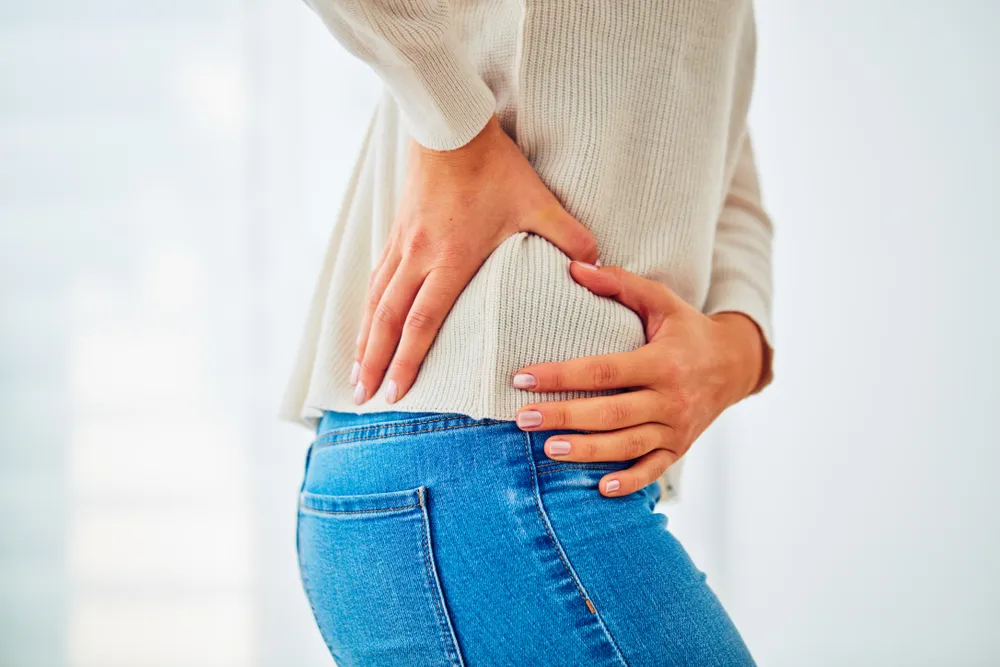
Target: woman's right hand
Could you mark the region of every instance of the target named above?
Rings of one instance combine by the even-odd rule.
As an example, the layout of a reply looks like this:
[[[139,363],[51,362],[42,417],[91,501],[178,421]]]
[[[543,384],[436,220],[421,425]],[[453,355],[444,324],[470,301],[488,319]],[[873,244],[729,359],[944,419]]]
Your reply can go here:
[[[400,203],[387,246],[372,274],[351,377],[356,405],[369,400],[386,376],[385,400],[391,404],[403,397],[415,381],[417,372],[441,325],[459,295],[490,254],[506,239],[517,232],[532,232],[547,239],[574,260],[593,264],[598,257],[595,237],[562,207],[494,117],[475,138],[455,151],[434,151],[412,142]]]

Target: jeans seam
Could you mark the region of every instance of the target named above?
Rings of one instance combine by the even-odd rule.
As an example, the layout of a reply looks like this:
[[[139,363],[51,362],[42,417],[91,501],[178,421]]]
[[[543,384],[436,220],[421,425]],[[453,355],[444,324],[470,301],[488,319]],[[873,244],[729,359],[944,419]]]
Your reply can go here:
[[[389,430],[402,425],[411,426],[417,426],[452,419],[456,419],[462,416],[449,414],[447,415],[437,415],[433,417],[428,417],[415,420],[400,420],[331,429],[317,438],[317,441],[321,440],[326,437],[333,437],[370,430],[382,428]]]
[[[425,504],[425,494],[422,488],[419,493],[422,522],[423,555],[428,578],[432,588],[431,595],[434,608],[437,615],[443,644],[451,662],[458,667],[464,667],[464,661],[457,643],[457,639],[447,614],[443,593],[432,557],[432,548],[430,542],[430,524],[429,513]]]
[[[484,422],[478,421],[473,423],[448,426],[430,429],[423,429],[419,430],[394,433],[375,433],[361,437],[346,439],[331,438],[328,442],[321,438],[314,441],[313,446],[319,448],[348,443],[364,441],[373,441],[393,437],[414,434],[420,434],[473,427],[493,424],[502,422]]]
[[[546,469],[537,471],[539,475],[571,469],[577,469],[601,471],[618,471],[622,469],[620,468],[610,466],[584,465],[564,464],[566,465],[548,466]]]
[[[559,557],[564,567],[587,606],[589,611],[594,615],[622,665],[628,667],[628,663],[625,659],[620,648],[601,617],[571,565],[559,541],[555,536],[542,501],[534,458],[531,452],[530,433],[522,432],[525,449],[532,478],[533,492],[535,499],[535,505],[544,528],[552,545]]]

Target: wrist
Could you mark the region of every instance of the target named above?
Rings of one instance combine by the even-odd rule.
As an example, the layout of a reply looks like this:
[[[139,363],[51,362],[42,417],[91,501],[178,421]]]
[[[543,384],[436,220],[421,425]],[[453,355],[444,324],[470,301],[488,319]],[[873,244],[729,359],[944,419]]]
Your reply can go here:
[[[764,346],[763,335],[757,324],[747,315],[737,312],[722,312],[709,317],[721,327],[723,351],[730,374],[733,393],[733,404],[750,395],[757,388],[763,372],[764,360]]]
[[[411,139],[411,150],[417,154],[423,163],[428,164],[440,169],[453,169],[463,171],[478,169],[487,162],[490,155],[494,154],[501,141],[509,138],[501,127],[497,118],[494,114],[476,136],[463,145],[453,149],[445,150],[438,150],[426,147]]]

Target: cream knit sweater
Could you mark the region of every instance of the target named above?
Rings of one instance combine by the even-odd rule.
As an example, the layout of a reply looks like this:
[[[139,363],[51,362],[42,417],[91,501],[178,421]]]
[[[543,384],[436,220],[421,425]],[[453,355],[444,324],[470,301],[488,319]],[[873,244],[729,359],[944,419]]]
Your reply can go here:
[[[562,400],[588,393],[532,394],[511,387],[512,374],[524,365],[636,349],[646,342],[637,314],[574,283],[568,272],[568,258],[544,238],[523,232],[512,236],[493,253],[462,293],[439,333],[411,390],[395,405],[384,403],[381,393],[359,408],[353,402],[349,377],[369,276],[386,242],[400,195],[409,138],[433,149],[453,149],[471,140],[494,113],[553,193],[596,236],[601,261],[663,282],[706,314],[735,310],[751,316],[771,344],[771,224],[763,211],[746,122],[754,74],[755,32],[751,0],[656,0],[307,0],[343,46],[372,66],[386,85],[362,145],[328,248],[282,415],[314,426],[320,411],[438,411],[511,421],[520,405],[539,400]],[[659,481],[665,498],[675,494],[680,465],[674,465]]]

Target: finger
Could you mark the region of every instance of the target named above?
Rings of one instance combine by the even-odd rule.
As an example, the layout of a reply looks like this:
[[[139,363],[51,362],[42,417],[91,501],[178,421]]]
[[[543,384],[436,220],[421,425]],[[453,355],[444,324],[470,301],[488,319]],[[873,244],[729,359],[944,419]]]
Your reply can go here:
[[[396,271],[401,260],[400,254],[394,250],[380,262],[379,268],[372,273],[369,280],[369,287],[356,344],[355,363],[352,368],[350,381],[352,385],[356,385],[360,375],[360,362],[364,357],[373,317],[385,290]]]
[[[676,294],[660,282],[647,279],[616,266],[604,266],[600,267],[588,266],[579,262],[572,262],[570,266],[571,276],[581,285],[598,295],[613,298],[640,315],[647,322],[651,314],[656,312],[668,314],[674,311],[682,302]]]
[[[596,238],[586,227],[556,203],[542,209],[530,217],[523,220],[520,226],[522,230],[532,232],[547,239],[573,260],[592,263],[597,261],[598,251]]]
[[[679,457],[675,451],[666,449],[656,449],[641,457],[636,464],[625,470],[616,472],[603,477],[599,483],[599,488],[603,496],[615,497],[630,494],[656,481]]]
[[[578,390],[602,390],[644,386],[650,384],[659,377],[656,371],[658,352],[645,346],[635,351],[579,358],[561,362],[549,362],[525,367],[515,374],[512,383],[515,388],[539,392]]]
[[[610,431],[655,421],[665,413],[664,398],[656,392],[648,390],[640,390],[615,395],[527,405],[518,411],[515,418],[517,425],[524,430],[569,429],[591,431]]]
[[[400,340],[387,375],[389,380],[386,386],[385,395],[387,403],[394,403],[403,397],[415,381],[419,369],[445,318],[462,291],[466,282],[454,270],[438,268],[428,274],[415,298],[406,318]]]
[[[385,262],[389,256],[390,251],[395,247],[391,242],[385,245],[378,261],[375,265],[370,275],[368,283],[368,288],[370,289]]]
[[[658,448],[670,449],[675,445],[676,433],[669,425],[654,423],[648,423],[633,427],[606,433],[584,434],[562,434],[549,438],[544,445],[545,454],[554,460],[580,462],[625,461],[638,458]]]
[[[399,266],[382,295],[380,302],[373,313],[363,358],[360,363],[359,381],[355,387],[354,402],[359,405],[370,398],[381,384],[387,367],[391,360],[399,340],[405,319],[424,279],[423,273],[413,264],[404,261]]]

